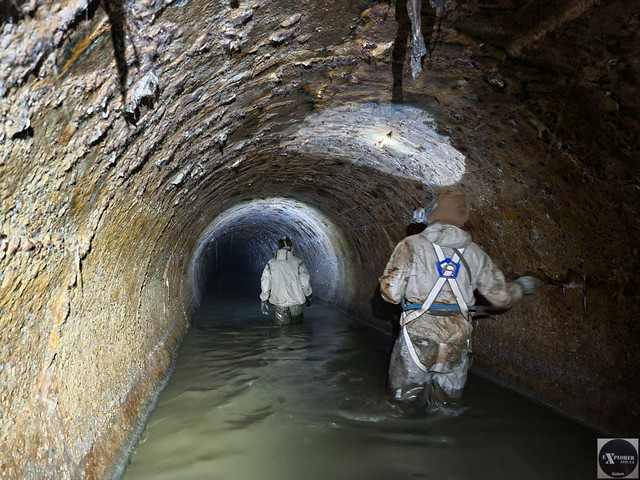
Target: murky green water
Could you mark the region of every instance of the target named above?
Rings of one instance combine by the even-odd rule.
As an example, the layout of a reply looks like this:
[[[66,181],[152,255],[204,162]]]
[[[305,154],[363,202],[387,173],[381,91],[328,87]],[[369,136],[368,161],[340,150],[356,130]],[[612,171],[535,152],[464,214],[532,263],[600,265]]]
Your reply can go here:
[[[365,480],[443,479],[539,480],[596,478],[596,433],[474,375],[467,382],[464,398],[466,410],[457,416],[429,415],[412,408],[401,409],[388,403],[384,391],[387,362],[393,339],[355,323],[342,313],[317,303],[306,309],[304,325],[275,328],[271,318],[259,314],[259,303],[226,296],[219,302],[213,294],[207,296],[179,353],[175,370],[144,430],[141,442],[123,476],[127,480],[213,479],[236,480],[314,480],[359,479]]]

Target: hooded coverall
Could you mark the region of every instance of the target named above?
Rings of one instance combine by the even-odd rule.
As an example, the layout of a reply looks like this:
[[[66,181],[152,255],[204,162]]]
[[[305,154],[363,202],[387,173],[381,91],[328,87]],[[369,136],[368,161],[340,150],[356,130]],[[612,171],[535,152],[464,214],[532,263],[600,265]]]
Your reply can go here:
[[[261,293],[260,297],[262,301],[268,301],[274,305],[275,325],[285,325],[302,320],[302,307],[305,303],[307,298],[313,293],[310,283],[310,276],[302,260],[295,256],[290,250],[284,248],[278,250],[275,257],[268,262],[263,271],[261,278]]]
[[[433,306],[406,324],[395,342],[389,368],[389,386],[396,400],[406,400],[415,398],[422,393],[429,405],[440,405],[455,404],[460,399],[467,375],[472,327],[467,317],[459,307],[456,296],[449,283],[445,282],[434,301]],[[380,280],[381,294],[386,301],[396,304],[404,302],[421,305],[429,295],[440,276],[437,267],[439,260],[434,244],[440,246],[446,258],[461,258],[456,281],[464,301],[468,307],[475,304],[474,292],[475,288],[496,307],[507,308],[523,297],[522,287],[516,282],[506,282],[503,274],[480,247],[471,241],[469,233],[455,226],[436,221],[421,233],[407,237],[397,245]],[[411,311],[404,310],[401,319],[401,323],[411,315]],[[461,254],[457,257],[454,248]]]

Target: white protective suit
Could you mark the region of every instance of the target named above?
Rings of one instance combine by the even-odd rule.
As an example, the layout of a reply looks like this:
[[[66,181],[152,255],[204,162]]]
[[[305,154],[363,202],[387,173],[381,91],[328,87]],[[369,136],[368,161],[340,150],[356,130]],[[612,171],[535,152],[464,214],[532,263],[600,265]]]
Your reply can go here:
[[[466,305],[462,310],[455,306],[459,304],[449,283],[445,283],[435,298],[432,308],[416,316],[421,310],[403,310],[401,325],[408,321],[398,338],[394,347],[389,369],[389,386],[396,400],[412,399],[422,392],[429,404],[444,404],[455,403],[460,399],[466,379],[469,362],[468,357],[472,327],[464,311],[475,304],[474,292],[475,288],[496,307],[508,308],[523,297],[522,287],[516,282],[507,283],[503,274],[480,247],[471,241],[470,234],[458,227],[436,221],[421,233],[407,237],[397,245],[379,281],[382,296],[387,302],[398,304],[404,299],[409,304],[423,304],[440,277],[437,267],[439,261],[434,244],[440,246],[446,258],[456,258],[456,251],[461,254],[456,282]]]
[[[261,293],[260,297],[262,301],[268,301],[273,304],[276,312],[276,324],[282,324],[290,323],[291,317],[302,318],[302,307],[312,292],[310,281],[310,276],[302,260],[297,257],[287,248],[278,249],[275,257],[268,262],[263,271],[261,278]]]

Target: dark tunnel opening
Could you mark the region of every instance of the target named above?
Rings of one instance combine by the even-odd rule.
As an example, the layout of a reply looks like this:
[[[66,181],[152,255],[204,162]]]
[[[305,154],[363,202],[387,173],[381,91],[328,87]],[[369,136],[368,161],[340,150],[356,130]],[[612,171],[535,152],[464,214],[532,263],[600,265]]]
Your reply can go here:
[[[337,306],[342,306],[348,301],[351,282],[352,261],[346,241],[335,225],[318,210],[301,202],[284,198],[270,198],[241,203],[225,211],[216,217],[202,235],[191,265],[195,299],[199,303],[205,291],[211,290],[231,292],[252,298],[258,303],[260,290],[260,276],[267,261],[275,255],[278,239],[288,236],[293,240],[295,254],[303,260],[310,274],[312,287],[316,298],[330,302]]]
[[[248,299],[252,294],[256,298],[259,291],[259,282],[260,274],[251,251],[252,247],[251,243],[242,239],[234,239],[233,234],[215,240],[208,247],[211,251],[203,270],[203,278],[204,292],[213,290],[227,294],[242,295]]]

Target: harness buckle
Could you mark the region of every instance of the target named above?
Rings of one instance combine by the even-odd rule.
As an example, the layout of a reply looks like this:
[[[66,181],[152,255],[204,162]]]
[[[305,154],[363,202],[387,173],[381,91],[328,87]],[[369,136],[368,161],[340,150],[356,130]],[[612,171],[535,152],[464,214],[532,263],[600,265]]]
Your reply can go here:
[[[456,279],[460,270],[460,262],[456,263],[450,258],[446,258],[436,264],[438,272],[440,278],[452,279]]]

